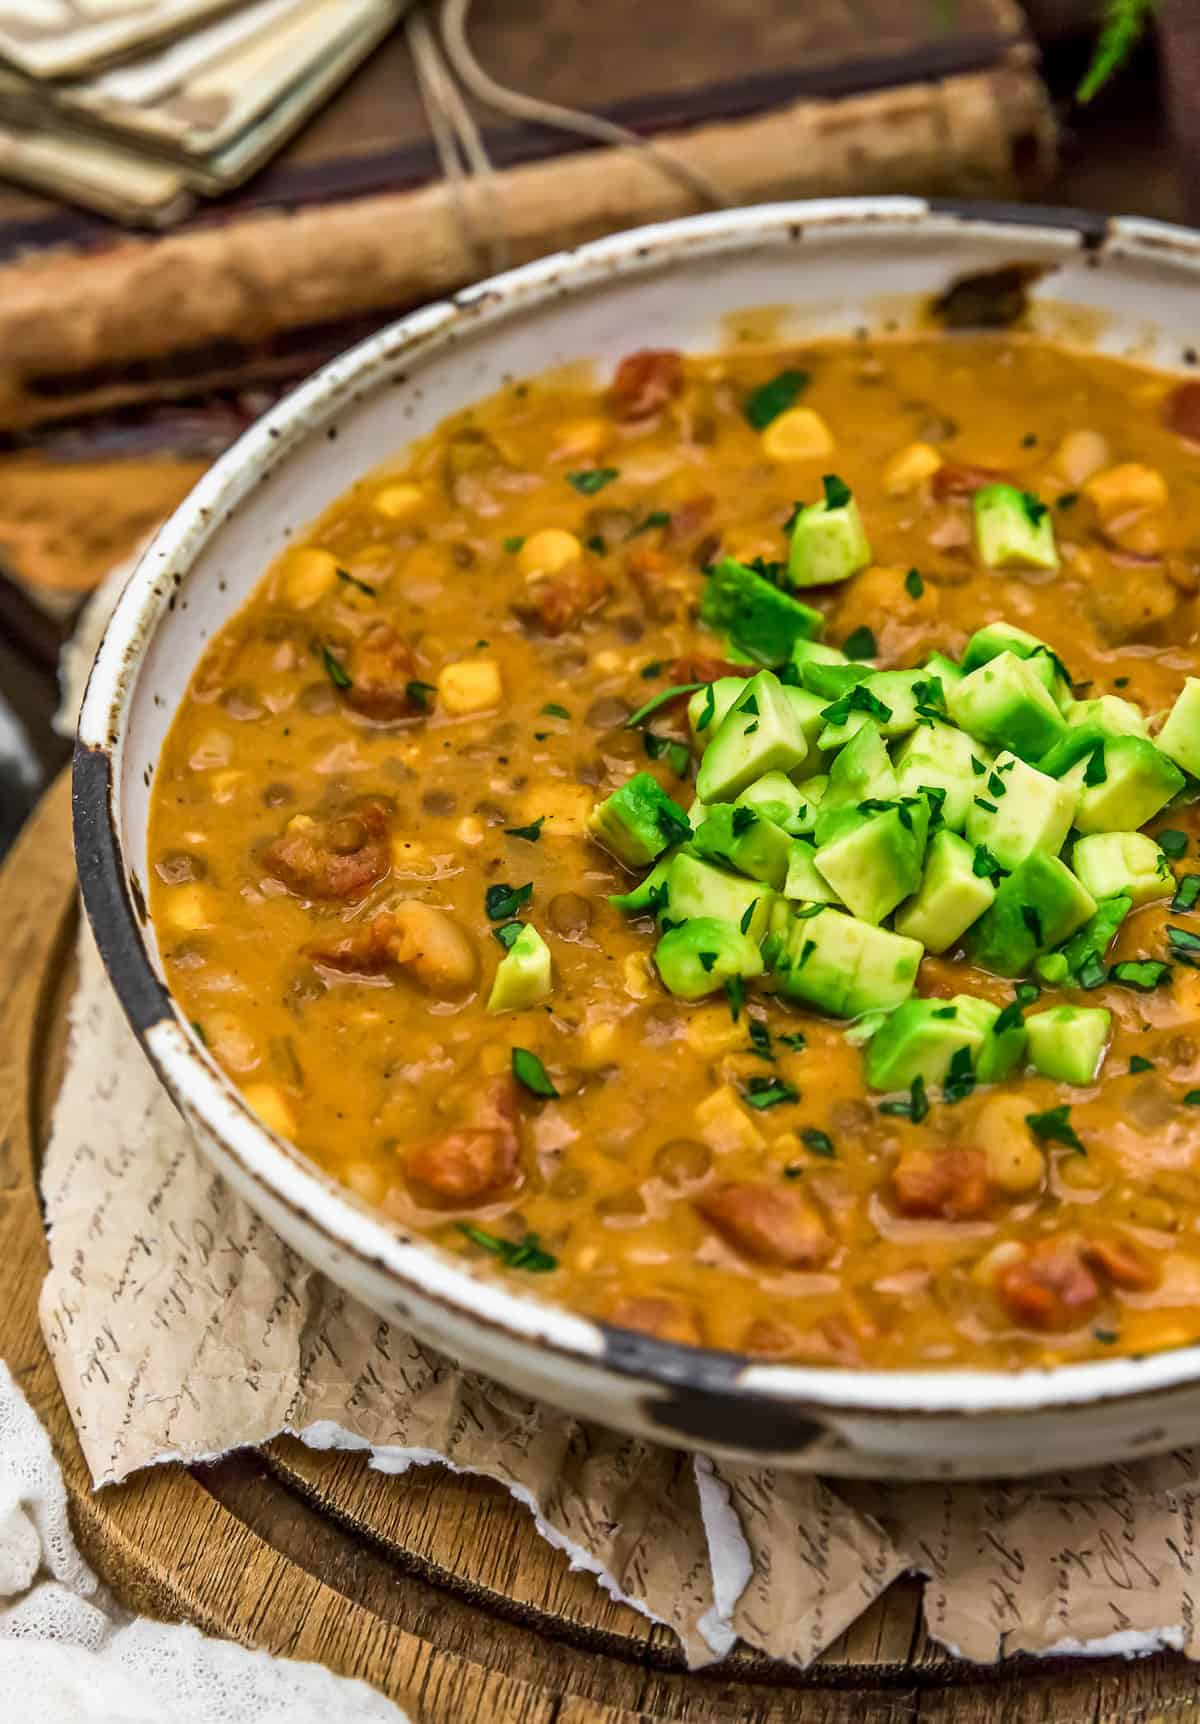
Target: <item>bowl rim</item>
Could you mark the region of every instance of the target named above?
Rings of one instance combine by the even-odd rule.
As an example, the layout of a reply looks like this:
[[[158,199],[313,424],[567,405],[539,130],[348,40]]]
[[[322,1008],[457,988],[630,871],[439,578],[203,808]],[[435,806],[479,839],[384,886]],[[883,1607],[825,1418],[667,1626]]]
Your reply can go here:
[[[616,233],[487,279],[396,320],[320,368],[249,427],[213,465],[145,547],[114,609],[91,668],[78,722],[73,763],[74,847],[84,908],[115,992],[160,1081],[186,1118],[216,1139],[246,1186],[320,1234],[335,1258],[351,1258],[396,1284],[398,1304],[406,1291],[518,1346],[533,1344],[569,1364],[641,1380],[647,1390],[727,1400],[745,1418],[752,1406],[864,1417],[1021,1414],[1145,1396],[1200,1380],[1200,1344],[1149,1354],[1008,1372],[967,1368],[864,1370],[756,1362],[742,1354],[664,1341],[577,1314],[537,1293],[485,1275],[373,1210],[262,1123],[205,1051],[158,975],[142,932],[147,917],[126,852],[119,811],[123,751],[138,672],[158,620],[168,611],[198,552],[291,450],[408,359],[417,365],[470,332],[620,276],[656,270],[699,249],[717,252],[795,242],[810,234],[932,228],[948,237],[1003,233],[1018,253],[1022,235],[1069,258],[1108,250],[1162,270],[1174,264],[1200,275],[1200,233],[1177,225],[1050,206],[885,196],[793,201],[708,213]],[[733,1429],[733,1441],[754,1442],[748,1419]]]

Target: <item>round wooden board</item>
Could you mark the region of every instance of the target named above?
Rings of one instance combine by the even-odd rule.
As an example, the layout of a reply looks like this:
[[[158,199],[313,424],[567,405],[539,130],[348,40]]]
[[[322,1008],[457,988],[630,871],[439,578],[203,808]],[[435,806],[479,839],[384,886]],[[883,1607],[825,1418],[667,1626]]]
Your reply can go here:
[[[69,788],[64,776],[50,791],[0,874],[0,1348],[47,1427],[64,1470],[78,1540],[89,1559],[128,1607],[366,1679],[405,1707],[417,1724],[648,1724],[652,1721],[835,1724],[1017,1724],[1032,1720],[1154,1721],[1196,1706],[1196,1669],[1173,1655],[1140,1661],[1020,1661],[988,1670],[951,1660],[923,1634],[916,1582],[899,1582],[805,1673],[741,1652],[711,1673],[687,1673],[673,1637],[612,1600],[535,1535],[530,1517],[502,1489],[431,1466],[397,1478],[372,1472],[361,1455],[314,1453],[287,1439],[202,1467],[159,1466],[120,1487],[94,1494],[37,1322],[37,1298],[47,1261],[35,1174],[61,1072],[77,916],[69,835]]]

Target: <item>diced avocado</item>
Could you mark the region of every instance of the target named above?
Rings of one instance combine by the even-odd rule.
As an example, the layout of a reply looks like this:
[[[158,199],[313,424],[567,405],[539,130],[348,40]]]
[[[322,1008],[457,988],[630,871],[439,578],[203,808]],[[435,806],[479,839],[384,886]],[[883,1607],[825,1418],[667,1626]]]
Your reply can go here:
[[[779,948],[775,961],[778,989],[785,997],[804,1001],[837,1017],[856,1018],[869,1011],[895,1008],[911,995],[923,950],[919,943],[862,921],[834,908],[823,908],[813,914],[811,909],[793,914],[789,928],[778,938]]]
[[[826,756],[818,745],[818,739],[826,724],[823,714],[828,702],[806,689],[784,684],[783,689],[784,696],[791,708],[806,743],[807,753],[801,762],[789,773],[798,783],[824,770]]]
[[[627,914],[636,914],[665,908],[667,903],[666,889],[671,866],[678,851],[674,850],[666,852],[639,884],[626,893],[610,895],[608,900],[613,907]]]
[[[798,639],[792,648],[792,661],[798,670],[805,664],[844,665],[850,662],[844,651],[822,641],[810,639]]]
[[[975,493],[973,501],[976,542],[981,560],[989,569],[1032,568],[1054,571],[1060,566],[1049,508],[1034,496],[1006,483],[997,483],[983,487]]]
[[[961,660],[962,671],[967,675],[1006,651],[1028,663],[1064,713],[1073,700],[1069,678],[1064,667],[1052,648],[1038,637],[1009,623],[996,621],[978,630],[968,643]]]
[[[1057,950],[1038,957],[1036,967],[1038,975],[1052,986],[1097,987],[1105,978],[1104,957],[1131,907],[1131,900],[1126,896],[1116,896],[1100,902],[1094,914]]]
[[[926,659],[924,669],[926,677],[935,676],[941,683],[944,691],[961,681],[965,673],[959,664],[940,652],[934,652]]]
[[[588,821],[588,829],[601,845],[630,867],[643,866],[652,862],[667,848],[691,838],[691,826],[686,814],[661,788],[651,775],[643,771],[636,774],[595,808]]]
[[[915,798],[883,811],[871,813],[829,842],[817,848],[815,862],[818,871],[853,914],[870,923],[879,923],[920,885],[929,819],[929,804],[925,798]]]
[[[1200,776],[1200,679],[1188,676],[1156,739],[1158,748],[1193,778]]]
[[[748,686],[749,679],[729,676],[720,678],[693,693],[689,699],[687,709],[689,725],[694,738],[703,742],[710,740],[734,703]],[[711,707],[709,693],[711,689]]]
[[[1086,835],[1076,842],[1071,859],[1072,869],[1085,887],[1097,901],[1120,895],[1127,896],[1133,905],[1140,905],[1164,896],[1174,890],[1174,878],[1166,856],[1154,840],[1140,832],[1109,832]]]
[[[920,726],[897,750],[895,761],[899,792],[905,795],[915,795],[925,788],[945,791],[945,798],[941,810],[943,824],[957,832],[962,832],[973,800],[985,778],[980,770],[991,762],[991,751],[975,743],[962,731],[950,725],[932,721]]]
[[[506,954],[499,963],[487,1004],[487,1010],[493,1013],[528,1009],[546,999],[552,991],[552,971],[550,950],[533,924],[525,923]]]
[[[783,828],[751,807],[720,803],[707,806],[705,818],[695,831],[693,845],[699,855],[732,867],[755,880],[765,881],[775,888],[781,888],[787,875],[791,840]]]
[[[986,1041],[986,1027],[971,1010],[962,1010],[967,995],[948,999],[910,999],[889,1015],[870,1041],[866,1055],[866,1077],[871,1088],[882,1091],[895,1091],[909,1088],[918,1076],[931,1086],[943,1084],[956,1054],[967,1049],[973,1070]]]
[[[853,809],[864,800],[897,800],[899,793],[898,782],[885,746],[877,730],[873,726],[862,729],[835,757],[830,770],[828,783],[821,801],[815,832],[818,848],[832,837],[835,815],[847,809]]]
[[[773,771],[765,774],[744,789],[736,799],[736,806],[751,808],[764,817],[785,828],[793,821],[801,817],[801,811],[806,805],[806,794],[783,772]]]
[[[920,941],[928,951],[939,954],[954,946],[973,923],[989,909],[996,892],[991,880],[974,872],[974,849],[956,833],[942,827],[929,840],[923,877],[916,894],[898,908],[893,922],[897,932]]]
[[[871,562],[871,549],[856,501],[841,482],[828,475],[825,482],[826,496],[819,501],[797,511],[793,522],[789,560],[789,576],[797,587],[805,588],[845,581]]]
[[[1102,732],[1112,736],[1124,734],[1147,737],[1149,733],[1146,716],[1135,704],[1119,696],[1110,694],[1086,700],[1072,700],[1064,712],[1068,726],[1095,725]]]
[[[1028,1016],[1025,1023],[1030,1061],[1039,1074],[1057,1081],[1080,1086],[1090,1085],[1098,1074],[1110,1032],[1112,1013],[1105,1009],[1058,1005]]]
[[[1055,856],[1066,840],[1079,795],[1071,783],[1048,776],[1006,751],[998,755],[990,772],[977,780],[966,822],[966,836],[971,845],[983,845],[1004,870],[1012,870],[1036,849]]]
[[[1003,1023],[1001,1009],[994,1004],[974,996],[958,996],[960,1012],[969,1017],[984,1031],[984,1041],[974,1063],[975,1075],[979,1083],[1001,1082],[1019,1068],[1023,1061],[1026,1047],[1026,1036],[1024,1022],[1014,1021],[997,1028]]]
[[[993,904],[973,928],[969,943],[974,962],[1001,976],[1017,976],[1026,973],[1037,954],[1060,944],[1097,911],[1095,901],[1061,860],[1036,851],[999,884]]]
[[[808,751],[799,718],[782,685],[769,670],[757,674],[723,720],[703,753],[696,781],[697,794],[706,805],[733,800],[744,788],[769,770],[789,771],[803,763]]]
[[[1026,761],[1040,762],[1066,728],[1060,710],[1029,661],[1006,651],[963,678],[962,682],[945,690],[950,716],[960,727],[979,740],[1000,747],[1006,747]]]
[[[730,922],[758,943],[766,931],[770,906],[776,895],[771,888],[727,871],[686,850],[681,850],[673,860],[667,879],[668,901],[660,914],[673,923],[696,918],[712,918]]]
[[[870,664],[845,662],[834,663],[808,660],[801,662],[798,667],[802,685],[805,690],[820,697],[823,705],[834,701],[876,673]]]
[[[889,738],[899,737],[913,730],[919,721],[916,710],[918,696],[913,687],[929,681],[927,673],[923,669],[875,672],[861,685],[887,712],[850,711],[843,721],[828,723],[818,738],[819,747],[829,750],[840,748],[868,722],[875,722],[882,736]]]
[[[715,918],[698,917],[668,931],[659,941],[655,953],[655,962],[665,986],[676,996],[690,1000],[700,999],[723,988],[727,980],[735,976],[751,979],[763,974],[763,961],[757,943],[732,924]]]
[[[764,665],[780,665],[787,662],[796,639],[820,635],[825,622],[822,613],[794,598],[760,574],[730,557],[724,557],[715,565],[706,583],[700,611],[701,620],[714,631],[725,635]]]
[[[802,781],[800,787],[804,800],[802,808],[786,827],[793,836],[808,836],[814,834],[828,780],[828,776],[820,775]]]
[[[1061,780],[1078,788],[1079,798],[1074,817],[1074,825],[1081,834],[1136,830],[1158,812],[1183,788],[1185,780],[1177,765],[1148,740],[1132,736],[1120,736],[1104,742],[1086,761],[1079,761]]]
[[[1082,724],[1069,725],[1057,741],[1037,763],[1040,771],[1056,779],[1061,778],[1080,761],[1090,757],[1110,739],[1111,734],[1094,721]]]
[[[816,849],[802,837],[791,840],[788,870],[783,888],[784,897],[793,901],[832,903],[840,903],[838,895],[818,871],[815,865]]]

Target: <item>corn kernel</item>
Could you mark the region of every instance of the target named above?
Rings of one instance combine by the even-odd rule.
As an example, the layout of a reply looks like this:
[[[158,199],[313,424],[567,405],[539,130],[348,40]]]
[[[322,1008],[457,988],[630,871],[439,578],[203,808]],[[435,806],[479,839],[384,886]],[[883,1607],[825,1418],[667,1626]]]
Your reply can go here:
[[[215,905],[209,889],[192,883],[174,887],[164,895],[165,919],[169,927],[178,932],[191,932],[215,925],[217,918]]]
[[[476,845],[483,841],[486,830],[484,821],[477,815],[465,816],[458,821],[455,828],[455,833],[460,842],[471,845]]]
[[[500,703],[504,691],[499,668],[493,659],[459,661],[444,667],[438,678],[439,699],[444,711],[452,715],[459,716],[492,709]]]
[[[1093,430],[1081,429],[1069,433],[1062,439],[1053,457],[1053,465],[1061,477],[1071,486],[1078,487],[1108,465],[1110,458],[1109,446],[1103,435]]]
[[[821,458],[833,454],[835,442],[828,426],[822,417],[810,407],[796,407],[783,412],[766,427],[761,437],[763,452],[769,459],[782,462]]]
[[[542,838],[576,836],[582,836],[586,833],[588,820],[597,797],[596,792],[583,785],[566,780],[543,781],[523,797],[521,805],[521,823],[544,816]]]
[[[376,493],[372,501],[376,511],[393,520],[403,519],[415,513],[424,503],[424,494],[420,487],[411,483],[403,482],[388,485]]]
[[[329,552],[312,547],[296,547],[288,552],[283,565],[283,589],[286,602],[296,609],[302,610],[314,607],[337,583],[337,562]]]
[[[554,460],[572,460],[598,457],[610,442],[613,428],[610,422],[600,417],[592,417],[570,421],[560,426],[554,448]]]
[[[621,670],[624,661],[622,655],[611,649],[603,649],[592,655],[592,666],[600,675],[611,675]]]
[[[933,475],[943,464],[941,455],[930,444],[917,441],[902,449],[885,464],[883,474],[885,490],[891,495],[904,495],[913,491],[925,480]]]
[[[575,1049],[575,1061],[585,1070],[595,1070],[611,1063],[615,1058],[619,1040],[619,1026],[616,1020],[602,1020],[584,1027],[579,1033]]]
[[[222,804],[230,802],[235,798],[242,785],[248,779],[248,774],[242,770],[224,770],[212,773],[208,783],[208,792],[214,802]]]
[[[584,549],[574,534],[559,528],[545,528],[526,538],[517,557],[519,570],[531,581],[550,576],[580,560]]]
[[[1106,469],[1094,475],[1081,488],[1095,504],[1102,517],[1113,516],[1136,509],[1163,508],[1168,502],[1168,491],[1166,482],[1158,471],[1135,461]]]
[[[715,1091],[696,1107],[694,1115],[700,1138],[717,1153],[759,1149],[765,1145],[765,1139],[746,1113],[733,1089],[726,1084]]]
[[[296,1116],[293,1108],[280,1089],[270,1084],[252,1084],[244,1087],[242,1091],[243,1098],[268,1129],[283,1137],[292,1137],[296,1128]]]
[[[728,1006],[723,1004],[719,1006],[706,1006],[697,1009],[688,1016],[686,1035],[690,1046],[700,1054],[714,1057],[745,1045],[747,1034],[745,1024],[734,1024]]]
[[[357,1161],[348,1164],[342,1171],[342,1180],[357,1195],[372,1204],[379,1204],[385,1195],[386,1183],[383,1171],[364,1161]]]
[[[641,1000],[649,997],[654,986],[646,956],[639,952],[628,954],[624,961],[623,972],[626,991],[635,999]]]

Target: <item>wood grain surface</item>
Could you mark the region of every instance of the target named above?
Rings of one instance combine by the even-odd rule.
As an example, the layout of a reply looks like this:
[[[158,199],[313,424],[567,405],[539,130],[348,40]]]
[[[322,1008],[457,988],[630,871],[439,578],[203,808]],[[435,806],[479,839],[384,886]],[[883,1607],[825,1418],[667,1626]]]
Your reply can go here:
[[[1200,1692],[1195,1668],[1174,1655],[1139,1661],[1018,1661],[987,1669],[961,1664],[928,1639],[920,1623],[918,1583],[899,1582],[807,1671],[792,1671],[742,1651],[712,1672],[687,1673],[673,1637],[612,1600],[536,1536],[530,1518],[497,1486],[430,1467],[396,1478],[372,1472],[359,1455],[312,1453],[289,1439],[203,1467],[160,1466],[117,1488],[94,1494],[37,1323],[37,1297],[47,1260],[35,1175],[61,1073],[77,923],[69,833],[69,787],[64,776],[52,788],[0,874],[0,1348],[49,1431],[66,1477],[76,1533],[85,1554],[128,1607],[371,1681],[408,1710],[415,1724],[781,1724],[1068,1724],[1152,1724],[1194,1719]]]

